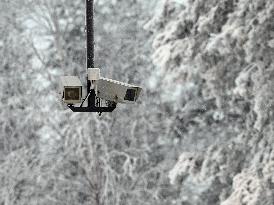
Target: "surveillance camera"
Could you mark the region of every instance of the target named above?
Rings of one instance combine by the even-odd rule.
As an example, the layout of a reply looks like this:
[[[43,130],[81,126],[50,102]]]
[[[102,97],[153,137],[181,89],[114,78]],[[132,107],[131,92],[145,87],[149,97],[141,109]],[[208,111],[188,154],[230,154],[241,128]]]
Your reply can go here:
[[[96,83],[97,91],[97,96],[105,100],[110,101],[117,103],[135,103],[138,98],[142,89],[138,86],[128,84],[118,81],[106,78],[101,77]]]
[[[81,82],[77,76],[63,76],[61,77],[60,86],[60,94],[62,95],[62,99],[64,103],[69,104],[76,104],[81,102],[82,96],[82,86]]]
[[[106,78],[100,77],[100,68],[89,68],[87,78],[87,92],[85,98],[82,100],[83,91],[82,90],[83,87],[78,77],[76,76],[62,76],[60,83],[60,91],[62,102],[68,106],[73,112],[98,112],[100,116],[102,112],[112,112],[116,107],[117,103],[132,103],[136,102],[141,92],[142,88],[138,86],[129,84]],[[79,107],[73,105],[81,102]],[[87,106],[82,107],[86,101]]]

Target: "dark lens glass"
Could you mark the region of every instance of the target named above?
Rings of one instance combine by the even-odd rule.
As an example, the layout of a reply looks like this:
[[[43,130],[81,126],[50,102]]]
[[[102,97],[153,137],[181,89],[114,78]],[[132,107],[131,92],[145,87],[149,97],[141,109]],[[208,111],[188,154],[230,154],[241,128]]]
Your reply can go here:
[[[80,89],[78,88],[66,88],[65,91],[65,100],[79,100],[80,98]]]
[[[124,100],[133,101],[135,100],[136,92],[136,90],[134,89],[127,89],[126,94],[124,98]]]

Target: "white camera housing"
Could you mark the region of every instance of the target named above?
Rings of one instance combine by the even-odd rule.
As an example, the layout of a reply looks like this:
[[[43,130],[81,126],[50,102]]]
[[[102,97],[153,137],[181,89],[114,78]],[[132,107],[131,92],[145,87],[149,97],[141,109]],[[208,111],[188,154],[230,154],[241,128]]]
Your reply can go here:
[[[60,82],[60,93],[62,97],[62,101],[67,104],[74,104],[81,103],[82,97],[82,87],[83,87],[80,80],[77,76],[62,76]]]
[[[100,69],[98,68],[88,68],[88,80],[95,81],[95,80],[99,80],[100,78]]]
[[[97,92],[97,96],[100,98],[117,103],[135,103],[138,98],[142,89],[141,87],[129,84],[114,80],[106,78],[101,77],[98,81],[96,81]]]

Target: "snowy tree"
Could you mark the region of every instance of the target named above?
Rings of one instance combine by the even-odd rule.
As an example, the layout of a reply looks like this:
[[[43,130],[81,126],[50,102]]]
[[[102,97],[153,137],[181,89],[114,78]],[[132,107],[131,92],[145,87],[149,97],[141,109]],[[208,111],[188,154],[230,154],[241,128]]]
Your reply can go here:
[[[182,195],[175,203],[192,204],[269,204],[273,202],[271,187],[273,176],[270,171],[272,162],[270,158],[273,146],[273,141],[270,136],[273,135],[273,127],[271,122],[273,118],[273,87],[272,83],[273,63],[271,57],[273,53],[273,3],[269,1],[251,1],[247,0],[233,1],[165,1],[162,11],[148,24],[147,28],[154,32],[154,62],[158,67],[158,73],[155,78],[163,76],[162,80],[154,85],[162,87],[162,100],[166,102],[170,112],[178,116],[178,127],[183,137],[181,141],[181,150],[182,154],[178,162],[170,173],[171,182],[178,185]],[[164,92],[176,94],[167,96]]]

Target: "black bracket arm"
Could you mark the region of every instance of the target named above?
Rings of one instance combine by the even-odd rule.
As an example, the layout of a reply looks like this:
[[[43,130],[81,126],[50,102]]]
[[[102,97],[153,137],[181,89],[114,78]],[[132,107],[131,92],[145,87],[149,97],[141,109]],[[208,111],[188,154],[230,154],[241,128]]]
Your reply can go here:
[[[94,89],[91,89],[89,94],[88,95],[88,106],[86,107],[82,107],[82,103],[80,107],[75,107],[74,105],[70,104],[68,104],[68,107],[74,112],[98,112],[99,114],[105,112],[112,112],[116,107],[116,103],[112,103],[110,104],[106,107],[100,107],[96,106],[96,102],[95,101],[96,97]]]
[[[72,105],[68,105],[69,108],[74,112],[98,112],[99,114],[103,112],[112,112],[116,107],[116,105],[112,105],[111,107],[92,107],[94,106],[90,107],[75,107]]]

